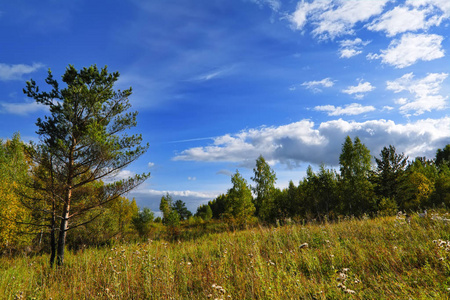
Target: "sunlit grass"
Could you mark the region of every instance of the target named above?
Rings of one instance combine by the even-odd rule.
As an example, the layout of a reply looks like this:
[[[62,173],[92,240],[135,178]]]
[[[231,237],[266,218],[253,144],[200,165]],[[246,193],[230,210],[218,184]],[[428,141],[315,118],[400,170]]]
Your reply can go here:
[[[420,299],[445,299],[450,297],[450,248],[446,245],[450,237],[450,224],[441,220],[433,220],[414,216],[410,225],[402,219],[392,217],[363,220],[352,219],[333,224],[313,225],[293,225],[269,228],[256,228],[244,231],[228,232],[207,235],[194,240],[179,242],[154,241],[96,249],[86,249],[77,253],[68,252],[65,266],[58,269],[49,269],[47,256],[0,258],[0,297],[7,299],[214,299]]]

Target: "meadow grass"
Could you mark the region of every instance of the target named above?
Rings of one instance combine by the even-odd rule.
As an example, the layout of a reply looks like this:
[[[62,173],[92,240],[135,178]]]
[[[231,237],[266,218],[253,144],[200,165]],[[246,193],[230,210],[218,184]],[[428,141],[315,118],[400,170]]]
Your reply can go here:
[[[65,267],[49,269],[47,256],[0,257],[0,298],[5,299],[445,299],[450,298],[450,242],[450,225],[446,221],[420,218],[416,214],[409,225],[404,219],[392,217],[359,220],[351,219],[336,223],[300,225],[288,225],[280,227],[260,227],[242,231],[228,232],[205,235],[193,240],[178,242],[169,242],[162,240],[115,246],[111,248],[87,249],[73,253],[68,250]]]

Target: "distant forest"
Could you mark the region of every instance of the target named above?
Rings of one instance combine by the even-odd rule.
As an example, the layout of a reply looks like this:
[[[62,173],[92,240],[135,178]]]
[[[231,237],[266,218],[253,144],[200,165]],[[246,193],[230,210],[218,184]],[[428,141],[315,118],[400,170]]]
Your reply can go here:
[[[199,206],[194,214],[188,211],[183,200],[173,200],[169,193],[161,198],[160,207],[162,217],[155,218],[153,212],[147,208],[139,209],[134,199],[130,200],[123,196],[73,217],[74,222],[67,244],[70,248],[77,249],[84,246],[105,244],[113,240],[133,240],[154,238],[155,233],[164,230],[176,233],[183,226],[221,223],[238,227],[259,223],[267,224],[291,222],[336,220],[350,215],[361,216],[394,215],[400,210],[405,212],[422,211],[428,208],[448,208],[450,204],[450,144],[442,149],[437,149],[435,158],[418,157],[410,160],[405,154],[396,152],[395,147],[391,145],[383,148],[378,156],[373,156],[360,139],[347,137],[342,145],[339,170],[328,169],[323,165],[316,171],[308,167],[306,177],[296,185],[292,180],[286,189],[275,188],[276,174],[262,156],[257,158],[250,185],[237,170],[231,178],[231,188],[206,204]],[[45,214],[27,205],[28,201],[37,199],[38,189],[32,187],[36,175],[44,169],[32,161],[28,155],[27,146],[16,133],[13,138],[0,143],[0,249],[2,253],[23,249],[44,250],[48,248],[51,229]],[[94,184],[96,189],[85,188],[83,194],[75,205],[82,207],[98,201],[98,187],[106,185],[99,179]],[[42,211],[49,209],[42,206]]]

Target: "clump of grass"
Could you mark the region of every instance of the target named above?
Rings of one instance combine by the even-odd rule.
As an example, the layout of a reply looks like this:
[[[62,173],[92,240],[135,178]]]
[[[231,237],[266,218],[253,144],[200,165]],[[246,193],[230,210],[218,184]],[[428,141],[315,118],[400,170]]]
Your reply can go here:
[[[163,240],[140,243],[117,245],[111,248],[85,249],[76,253],[68,251],[65,267],[49,269],[47,256],[0,258],[0,294],[3,299],[234,299],[375,299],[428,299],[433,298],[444,299],[449,297],[450,256],[450,223],[437,218],[420,218],[414,215],[410,222],[392,217],[359,220],[352,218],[338,223],[317,225],[291,225],[270,228],[262,227],[236,232],[225,232],[200,236],[196,239],[172,242]]]

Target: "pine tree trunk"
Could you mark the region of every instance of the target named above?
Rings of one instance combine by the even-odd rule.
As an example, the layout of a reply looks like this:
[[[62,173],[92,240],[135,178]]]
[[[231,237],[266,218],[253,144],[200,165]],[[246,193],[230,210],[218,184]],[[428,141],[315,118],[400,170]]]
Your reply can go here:
[[[70,206],[66,203],[64,206],[61,222],[60,226],[60,230],[59,234],[57,252],[57,264],[58,266],[62,266],[64,262],[64,254],[66,238],[67,229],[68,229],[69,216],[69,212]],[[70,196],[71,192],[69,189],[69,195],[68,199],[70,202]]]
[[[53,267],[56,255],[56,239],[55,232],[56,226],[55,211],[53,211],[52,218],[51,227],[50,238],[51,248],[50,265],[51,269]]]
[[[68,228],[70,207],[72,196],[73,171],[74,160],[73,155],[76,141],[73,137],[72,139],[72,146],[70,150],[69,157],[68,167],[67,188],[67,193],[61,217],[62,217],[60,225],[60,229],[58,241],[57,256],[57,265],[62,266],[64,262],[64,254],[66,238]]]

